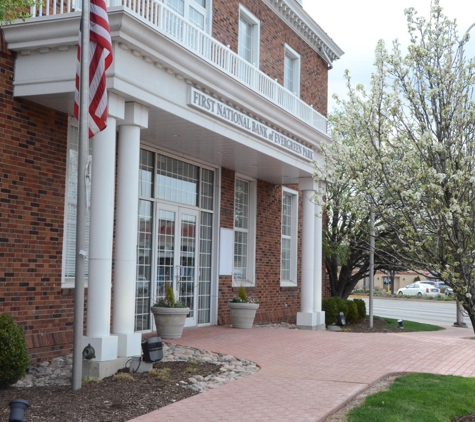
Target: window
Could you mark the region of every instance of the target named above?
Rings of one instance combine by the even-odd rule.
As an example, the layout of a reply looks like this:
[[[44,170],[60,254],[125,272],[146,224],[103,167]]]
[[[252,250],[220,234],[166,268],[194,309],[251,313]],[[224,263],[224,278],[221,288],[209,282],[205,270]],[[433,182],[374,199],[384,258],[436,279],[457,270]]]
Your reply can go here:
[[[298,209],[298,192],[287,188],[283,188],[282,202],[281,239],[281,286],[297,286],[297,245]]]
[[[207,14],[207,0],[167,0],[166,4],[170,7],[173,11],[182,16],[189,21],[194,25],[200,29],[205,30],[205,25]]]
[[[293,93],[298,97],[300,93],[300,55],[287,45],[285,46],[284,65],[284,87]]]
[[[234,206],[234,256],[233,279],[233,285],[237,286],[244,285],[254,285],[254,268],[255,246],[255,182],[238,178],[235,181]]]
[[[73,288],[75,280],[76,240],[77,197],[78,159],[79,133],[78,127],[70,122],[68,133],[66,186],[65,205],[65,215],[63,245],[62,288]],[[86,218],[86,251],[89,251],[89,236],[90,214],[88,207]],[[88,204],[90,203],[91,177],[86,179],[86,184],[88,199]],[[88,253],[85,260],[85,273],[87,279],[88,271]],[[89,160],[92,160],[92,148],[90,142],[89,147]]]
[[[238,55],[253,65],[258,66],[259,60],[259,41],[260,25],[259,20],[252,15],[248,10],[241,6],[240,9],[239,30],[238,45]]]

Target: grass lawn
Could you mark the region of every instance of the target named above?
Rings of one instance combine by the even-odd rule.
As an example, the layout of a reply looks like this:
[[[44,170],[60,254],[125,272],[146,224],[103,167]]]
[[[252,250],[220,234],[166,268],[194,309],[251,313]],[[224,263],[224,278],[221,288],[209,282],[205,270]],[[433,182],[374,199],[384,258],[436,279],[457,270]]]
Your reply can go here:
[[[404,323],[404,330],[413,332],[418,331],[435,331],[444,330],[444,328],[438,326],[410,321],[404,320],[403,325]],[[373,318],[383,320],[388,323],[389,327],[398,327],[398,323],[396,319],[374,316]]]
[[[475,378],[467,378],[455,376],[447,376],[427,374],[409,374],[396,379],[391,386],[389,391],[380,392],[368,397],[360,407],[352,409],[348,414],[348,422],[448,422],[456,418],[475,412]]]

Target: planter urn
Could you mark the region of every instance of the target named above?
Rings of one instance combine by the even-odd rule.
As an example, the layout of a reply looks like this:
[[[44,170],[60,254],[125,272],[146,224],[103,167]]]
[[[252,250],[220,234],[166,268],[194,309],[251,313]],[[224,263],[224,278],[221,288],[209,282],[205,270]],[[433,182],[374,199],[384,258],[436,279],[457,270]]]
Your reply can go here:
[[[189,307],[183,308],[161,307],[157,307],[153,306],[151,310],[154,316],[157,334],[160,337],[166,339],[177,339],[181,338],[187,315],[191,312]]]
[[[232,328],[252,328],[257,310],[259,307],[259,303],[246,303],[232,302],[228,302],[228,306],[231,314]]]

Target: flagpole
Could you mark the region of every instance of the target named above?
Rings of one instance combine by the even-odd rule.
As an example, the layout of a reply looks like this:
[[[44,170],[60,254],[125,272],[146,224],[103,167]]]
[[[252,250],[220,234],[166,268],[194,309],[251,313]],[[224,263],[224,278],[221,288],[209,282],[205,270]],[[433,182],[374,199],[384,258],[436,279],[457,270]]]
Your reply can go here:
[[[73,367],[72,380],[72,387],[73,391],[80,389],[82,384],[82,347],[84,316],[84,289],[85,281],[86,233],[87,194],[86,189],[86,168],[88,163],[89,141],[88,119],[89,109],[89,50],[90,28],[90,0],[82,0],[81,34],[80,81],[79,127],[78,165],[76,239],[75,282],[74,311]]]

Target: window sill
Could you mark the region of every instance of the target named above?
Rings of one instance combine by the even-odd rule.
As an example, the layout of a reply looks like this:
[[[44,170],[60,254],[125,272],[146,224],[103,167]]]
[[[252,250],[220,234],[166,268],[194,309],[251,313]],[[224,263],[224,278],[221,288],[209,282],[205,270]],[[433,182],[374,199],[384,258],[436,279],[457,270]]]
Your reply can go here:
[[[68,278],[64,279],[61,285],[61,288],[64,289],[74,289],[75,287],[75,278]],[[85,279],[84,286],[86,289],[88,286],[88,279]]]
[[[297,283],[292,281],[285,280],[281,280],[280,283],[280,287],[297,287]]]

